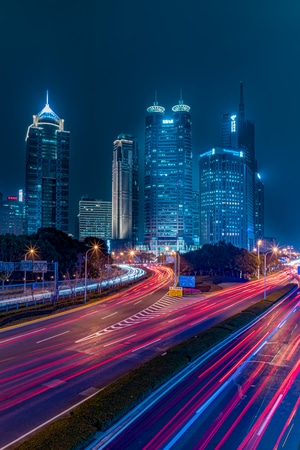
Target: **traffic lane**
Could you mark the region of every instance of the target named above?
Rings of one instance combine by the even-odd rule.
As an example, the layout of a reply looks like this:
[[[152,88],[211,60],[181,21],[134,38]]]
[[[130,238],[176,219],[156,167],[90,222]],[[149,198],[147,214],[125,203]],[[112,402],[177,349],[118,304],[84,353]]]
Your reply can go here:
[[[299,354],[294,356],[294,361],[287,359],[290,349],[282,340],[284,333],[277,333],[277,343],[273,340],[259,351],[253,360],[248,362],[244,370],[237,375],[226,391],[226,397],[218,407],[214,406],[205,421],[201,420],[197,421],[186,436],[185,443],[190,448],[209,448],[218,449],[247,448],[277,448],[275,444],[279,431],[283,429],[291,411],[291,405],[295,405],[299,397],[299,364]],[[291,336],[291,346],[298,334]],[[293,322],[289,320],[289,326],[293,326]],[[173,448],[179,448],[179,444]]]
[[[76,376],[83,375],[78,369],[82,364],[93,369],[93,363],[94,355],[107,361],[114,344],[116,345],[113,357],[123,354],[122,350],[123,340],[128,340],[127,330],[124,330],[125,334],[111,343],[109,339],[105,345],[99,337],[91,343],[77,348],[74,354],[70,353],[70,355],[64,354],[60,355],[59,350],[60,345],[70,349],[72,345],[70,339],[70,334],[67,342],[65,339],[65,332],[55,337],[62,340],[60,344],[56,342],[56,346],[45,347],[42,358],[30,358],[30,363],[27,367],[26,371],[19,371],[19,367],[26,363],[19,364],[15,369],[22,380],[22,387],[23,393],[27,386],[26,382],[26,376],[30,376],[30,385],[35,376],[33,366],[36,362],[38,367],[35,385],[45,381],[42,374],[45,372],[45,376],[49,380],[59,376],[72,367]],[[157,323],[153,329],[153,320],[147,325],[143,324],[140,330],[137,329],[135,335],[131,335],[131,339],[130,343],[131,347],[128,352],[142,351],[141,360],[153,355],[153,345],[162,340],[165,349],[168,336],[172,341],[172,331],[179,337],[181,331],[188,337],[186,330],[186,326],[190,318],[186,317],[184,322],[181,325],[181,330],[179,329],[178,324],[173,322],[173,328],[168,325],[168,331],[161,335],[165,328],[165,322]],[[48,343],[48,338],[36,341],[37,344]],[[52,362],[48,357],[44,358],[48,353],[53,356]],[[9,378],[14,379],[12,372]],[[121,342],[121,352],[118,348]],[[21,384],[17,390],[21,391]],[[172,323],[172,318],[168,323]],[[180,316],[181,320],[185,317]],[[204,328],[205,323],[201,324]]]
[[[63,348],[71,348],[73,336],[68,330],[53,336],[41,339],[41,337],[34,336],[36,344],[44,344],[48,345],[50,340],[55,339],[55,346],[44,346],[42,352],[42,356],[49,354],[54,354],[54,350],[59,349],[60,344]],[[159,326],[159,317],[155,317],[157,323],[155,329],[154,334],[152,333],[153,319],[147,324],[143,324],[142,330],[136,330],[136,335],[138,335],[139,345],[144,347],[151,337],[151,332],[154,336],[157,336],[159,331],[164,332],[165,321],[162,321]],[[116,331],[116,328],[106,329],[101,330],[100,336],[98,331],[94,340],[91,334],[92,342],[88,341],[88,337],[83,338],[85,345],[75,349],[77,353],[93,354],[97,352],[99,358],[100,349],[98,347],[99,337],[106,332],[110,339],[111,337],[110,331]],[[178,322],[174,319],[168,320],[168,330],[170,331],[162,336],[165,340],[168,336],[172,336],[172,329],[178,336],[180,331],[185,332],[185,336],[189,334],[184,330],[189,323],[194,324],[192,315],[185,318],[180,313],[180,316],[176,318],[181,321],[181,330],[179,329]],[[121,340],[126,338],[128,329],[116,340],[117,345],[120,338]],[[40,363],[39,357],[34,359],[30,358],[30,364],[32,365],[36,361]],[[208,326],[208,322],[203,319],[202,328]],[[58,352],[56,360],[63,361]],[[44,364],[48,369],[51,364],[51,361]],[[30,366],[27,371],[32,374],[32,370]],[[53,376],[52,372],[48,371],[49,376]],[[195,324],[199,325],[199,320],[197,320]],[[38,349],[34,348],[34,353],[36,353]],[[10,357],[6,359],[11,363]],[[147,342],[143,341],[143,336],[147,341]],[[60,371],[64,365],[61,364]],[[75,343],[82,343],[80,340]],[[109,346],[110,341],[106,342]],[[38,366],[38,370],[40,371],[40,366]],[[182,307],[187,305],[181,304]],[[215,318],[215,322],[219,321]],[[67,340],[65,338],[68,333]],[[26,343],[26,347],[28,347],[28,343]],[[204,318],[207,319],[207,314]],[[23,372],[21,377],[24,377]]]
[[[80,332],[84,333],[99,330],[99,324],[105,327],[113,323],[113,316],[117,313],[119,319],[126,318],[141,308],[158,300],[166,293],[166,289],[159,289],[157,293],[152,293],[148,294],[148,289],[142,293],[136,292],[135,295],[123,293],[115,295],[113,299],[109,298],[107,301],[96,304],[86,306],[75,310],[57,314],[51,317],[40,319],[36,321],[8,328],[0,331],[0,346],[1,356],[4,351],[6,355],[10,346],[17,342],[18,344],[12,353],[18,356],[18,347],[20,343],[26,341],[29,347],[31,342],[35,342],[36,335],[44,334],[44,339],[60,333],[60,327],[64,333],[68,327],[69,331],[76,334]],[[123,305],[116,310],[116,306],[121,301]],[[138,305],[136,300],[140,300],[144,303],[139,302]],[[81,337],[77,335],[77,338]]]
[[[235,345],[231,351],[224,349],[223,356],[218,355],[214,362],[210,361],[198,372],[199,381],[195,375],[188,376],[181,385],[171,389],[163,399],[156,404],[149,408],[143,416],[139,417],[137,421],[113,441],[109,445],[110,450],[117,448],[122,444],[122,448],[138,448],[142,445],[144,449],[149,448],[166,448],[166,442],[171,436],[179,434],[189,421],[199,423],[199,415],[202,416],[204,411],[210,406],[211,398],[218,392],[217,401],[223,396],[223,385],[230,384],[236,376],[235,371],[239,369],[243,361],[253,354],[253,345],[252,338],[256,343],[256,350],[261,346],[265,338],[265,326],[261,326],[260,331],[256,330],[251,332],[251,339],[244,338],[244,343],[247,347],[242,351],[237,349]],[[178,448],[189,448],[183,440],[178,444]],[[216,418],[219,414],[219,405],[213,413]],[[235,384],[235,389],[239,398],[241,392]],[[196,439],[199,439],[199,430],[195,433]],[[236,359],[234,359],[234,353],[238,353]],[[257,340],[258,331],[261,339]],[[229,356],[224,360],[227,352]],[[183,439],[187,438],[183,433]],[[191,424],[188,435],[190,437],[190,432]],[[283,307],[283,311],[285,314],[285,308]]]
[[[141,282],[137,285],[132,286],[128,290],[110,295],[104,299],[101,299],[99,303],[87,304],[75,309],[64,312],[58,313],[50,317],[41,318],[34,321],[5,328],[0,330],[0,340],[12,337],[21,329],[21,333],[32,333],[37,328],[41,328],[40,324],[45,322],[50,327],[63,325],[67,323],[71,323],[81,318],[83,309],[88,311],[99,308],[104,310],[104,311],[114,307],[115,304],[121,304],[126,307],[132,306],[137,299],[143,298],[144,295],[147,295],[149,304],[151,304],[151,295],[158,291],[160,291],[157,296],[165,294],[172,278],[172,271],[161,268],[160,270],[155,269],[153,277]]]
[[[91,368],[85,368],[85,370],[80,372],[80,375],[83,380],[83,373],[85,377],[89,371],[93,372],[94,368],[92,366],[92,370]],[[54,372],[49,370],[49,366],[47,369],[47,375],[53,378]],[[99,357],[98,353],[99,353],[97,348],[91,352],[94,354],[96,353]],[[75,376],[74,374],[69,378],[74,380]],[[132,358],[132,355],[129,355],[129,359],[127,355],[127,360]],[[54,382],[48,379],[48,386],[49,384],[49,382],[53,383]],[[47,381],[47,380],[43,380],[44,382],[43,384],[45,385]],[[57,376],[60,374],[56,373],[54,374]],[[42,392],[44,392],[44,388],[43,386]],[[51,351],[51,348],[48,350]],[[56,359],[59,361],[59,358]],[[129,354],[128,351],[127,354]],[[140,354],[139,357],[140,359]],[[86,361],[85,364],[86,366]],[[77,374],[79,373],[78,371]]]
[[[0,330],[0,348],[4,343],[7,345],[15,340],[23,340],[29,338],[37,333],[41,333],[50,330],[50,333],[55,329],[63,328],[63,333],[66,329],[66,325],[78,327],[78,332],[82,326],[83,333],[87,330],[92,333],[99,331],[98,326],[106,318],[110,319],[103,324],[104,327],[115,322],[111,319],[116,312],[115,306],[122,302],[122,307],[117,312],[123,316],[117,316],[120,319],[136,312],[140,307],[147,307],[160,298],[160,295],[166,292],[160,289],[156,294],[152,294],[145,297],[141,294],[142,298],[139,297],[140,290],[137,286],[127,292],[115,295],[107,300],[96,305],[88,305],[78,310],[62,313],[50,318],[41,319],[37,322],[22,325],[12,329]],[[227,307],[233,313],[239,310],[238,305],[241,304],[245,307],[255,301],[251,298],[251,294],[255,294],[257,289],[255,283],[251,284],[247,288],[239,287],[226,289],[224,292],[213,295],[209,297],[209,309],[214,301],[216,305],[222,303],[222,311]],[[245,296],[246,292],[250,292],[247,296],[249,303],[245,305]],[[45,338],[51,336],[49,333]],[[234,304],[237,308],[232,308]],[[131,293],[134,289],[135,293]]]

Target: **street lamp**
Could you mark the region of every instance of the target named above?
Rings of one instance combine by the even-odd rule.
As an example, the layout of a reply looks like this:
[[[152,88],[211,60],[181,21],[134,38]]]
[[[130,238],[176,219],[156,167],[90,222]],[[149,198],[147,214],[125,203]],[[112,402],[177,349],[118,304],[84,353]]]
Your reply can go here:
[[[257,248],[258,264],[258,279],[260,279],[260,247],[262,243],[262,241],[260,238],[257,242]]]
[[[174,287],[176,287],[179,281],[180,269],[180,255],[178,251],[172,251],[172,253],[170,254],[174,255]]]
[[[88,253],[92,251],[97,251],[99,249],[99,245],[95,244],[92,248],[88,249],[85,254],[85,283],[84,298],[84,302],[86,305],[87,297],[87,267]]]
[[[266,263],[266,259],[267,255],[273,253],[277,253],[278,251],[278,247],[275,246],[271,251],[264,253],[264,299],[266,299],[266,268],[267,270]]]
[[[135,253],[132,249],[129,253],[132,260],[133,265],[134,263],[134,259]]]
[[[24,259],[26,262],[27,260],[27,255],[31,256],[33,260],[33,258],[36,253],[36,248],[32,247],[31,246],[25,254]],[[25,262],[24,279],[24,294],[26,294],[26,264]]]

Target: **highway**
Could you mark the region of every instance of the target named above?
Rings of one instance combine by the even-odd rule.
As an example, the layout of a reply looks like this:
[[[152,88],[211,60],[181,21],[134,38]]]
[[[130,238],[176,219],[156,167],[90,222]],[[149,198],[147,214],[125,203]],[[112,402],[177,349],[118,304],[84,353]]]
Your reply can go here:
[[[95,449],[139,449],[148,450],[152,449],[227,450],[257,449],[266,450],[276,449],[297,450],[300,444],[300,342],[299,332],[300,326],[300,292],[279,304],[258,321],[234,339],[229,339],[224,346],[200,359],[181,375],[176,377],[166,386],[144,402],[111,430],[98,444],[89,447]]]
[[[84,293],[85,289],[85,279],[78,279],[74,280],[59,281],[57,292],[55,290],[55,282],[44,282],[33,283],[39,287],[33,290],[27,286],[27,290],[32,292],[28,295],[24,294],[24,291],[20,290],[20,285],[12,285],[8,291],[3,294],[1,292],[0,305],[0,309],[5,310],[6,307],[12,307],[13,305],[25,303],[30,306],[30,305],[40,303],[52,302],[55,295],[62,298],[70,296],[72,293]],[[130,281],[135,281],[140,278],[145,274],[145,270],[141,268],[127,265],[128,264],[120,264],[116,266],[120,270],[120,274],[103,280],[95,280],[87,279],[87,291],[98,291],[107,287],[112,287]],[[18,295],[12,292],[18,288]]]
[[[226,289],[215,294],[184,297],[170,297],[166,294],[174,273],[169,269],[153,266],[153,277],[121,293],[113,295],[103,301],[51,317],[0,331],[0,428],[0,449],[13,448],[20,439],[67,411],[133,368],[157,354],[164,352],[167,348],[199,331],[217,323],[262,298],[263,288],[262,281],[249,283]],[[289,274],[282,273],[268,278],[267,283],[268,292],[280,283],[285,284],[289,278]]]

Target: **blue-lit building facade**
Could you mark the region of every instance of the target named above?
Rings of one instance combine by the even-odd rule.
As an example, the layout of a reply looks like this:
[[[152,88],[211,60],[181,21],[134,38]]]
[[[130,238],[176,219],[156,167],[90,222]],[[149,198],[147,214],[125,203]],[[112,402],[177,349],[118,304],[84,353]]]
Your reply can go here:
[[[242,151],[216,147],[204,153],[199,156],[200,181],[200,241],[201,245],[208,244],[215,244],[221,241],[232,244],[237,247],[243,248],[247,248],[247,235],[245,205],[245,158]]]
[[[2,192],[0,195],[0,234],[5,234],[24,235],[24,208],[23,191],[24,190],[20,189],[18,195],[9,195],[4,200]]]
[[[134,246],[138,243],[139,218],[139,149],[137,141],[135,137],[129,134],[120,134],[114,142],[113,147],[112,178],[112,239],[116,241],[123,241],[123,245]]]
[[[26,136],[26,163],[25,186],[25,234],[31,234],[36,232],[40,227],[53,227],[66,233],[69,231],[69,222],[68,218],[69,210],[68,204],[69,198],[69,166],[70,132],[64,130],[64,120],[58,117],[49,106],[47,94],[46,106],[38,114],[33,116],[33,122],[28,128]]]
[[[238,113],[234,112],[223,114],[222,123],[221,146],[214,148],[214,156],[209,151],[199,157],[200,171],[200,206],[201,216],[200,225],[201,229],[200,236],[200,244],[210,243],[214,244],[222,240],[230,242],[239,247],[252,251],[256,244],[257,239],[262,238],[263,228],[264,207],[263,196],[263,184],[257,173],[257,162],[255,156],[255,129],[253,121],[245,120],[244,113],[244,106],[243,83],[240,82],[240,100]],[[223,187],[219,186],[212,189],[212,196],[211,205],[215,202],[219,211],[217,219],[215,216],[215,208],[207,209],[210,188],[207,179],[203,181],[201,177],[208,177],[207,166],[204,171],[203,165],[210,155],[211,176],[214,171],[217,182],[223,179]],[[234,189],[237,197],[240,217],[235,219],[228,204],[232,198]],[[241,162],[233,164],[233,155],[242,155]],[[235,180],[228,192],[229,180],[226,184],[226,177],[230,175],[231,181]],[[220,223],[220,216],[226,213],[221,222],[222,233],[218,232]],[[236,231],[239,220],[244,230]],[[239,168],[234,177],[234,166]],[[223,163],[216,165],[216,158]],[[233,210],[237,205],[233,202]],[[231,236],[235,236],[232,241]],[[219,222],[214,223],[215,219]],[[210,163],[206,162],[206,166]],[[204,195],[208,197],[204,199]]]
[[[145,185],[144,190],[145,242],[150,250],[158,254],[167,248],[182,252],[187,250],[193,243],[193,235],[192,204],[193,199],[192,182],[192,125],[190,107],[180,100],[178,105],[173,106],[171,115],[165,115],[165,108],[158,105],[157,101],[147,109],[145,136]]]
[[[112,227],[112,203],[109,201],[104,201],[83,196],[79,202],[78,226],[79,232],[79,240],[82,241],[89,237],[95,237],[106,241],[111,239]]]
[[[255,174],[255,216],[254,221],[255,237],[256,241],[263,238],[264,236],[264,186],[262,182],[260,174],[257,171]]]

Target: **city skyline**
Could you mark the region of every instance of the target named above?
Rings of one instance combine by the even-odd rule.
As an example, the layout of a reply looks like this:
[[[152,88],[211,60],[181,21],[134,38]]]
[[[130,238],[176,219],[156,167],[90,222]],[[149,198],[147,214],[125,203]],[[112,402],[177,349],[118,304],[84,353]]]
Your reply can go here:
[[[49,89],[49,104],[57,114],[65,119],[65,128],[71,132],[70,157],[70,226],[77,215],[80,196],[85,195],[107,201],[111,200],[111,170],[113,141],[120,133],[128,133],[137,137],[141,153],[144,154],[144,123],[147,109],[153,102],[156,89],[159,104],[169,110],[179,99],[181,88],[183,100],[190,105],[193,122],[193,155],[195,164],[198,154],[220,143],[222,114],[238,110],[239,82],[243,79],[245,95],[245,116],[256,124],[256,155],[265,189],[265,236],[277,238],[278,244],[290,244],[300,247],[300,238],[297,227],[297,169],[298,147],[296,135],[299,89],[297,81],[299,58],[293,51],[298,34],[299,6],[293,1],[270,9],[256,0],[242,5],[233,1],[229,7],[219,0],[203,6],[194,0],[179,4],[154,2],[142,6],[136,1],[101,6],[92,1],[88,8],[75,1],[71,8],[64,2],[56,2],[60,9],[34,8],[33,2],[2,5],[1,47],[3,58],[0,111],[2,132],[1,192],[5,195],[17,194],[19,188],[24,188],[25,168],[25,134],[33,114],[37,114],[45,104],[46,90]],[[286,50],[292,51],[293,59]]]

